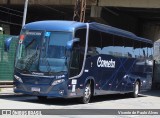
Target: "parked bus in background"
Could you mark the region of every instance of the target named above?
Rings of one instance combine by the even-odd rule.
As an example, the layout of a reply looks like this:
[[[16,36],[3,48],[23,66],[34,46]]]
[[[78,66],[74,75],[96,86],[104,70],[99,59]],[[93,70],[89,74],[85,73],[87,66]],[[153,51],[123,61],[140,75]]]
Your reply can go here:
[[[82,103],[89,103],[91,96],[118,93],[130,93],[133,97],[137,97],[140,91],[149,90],[152,84],[153,56],[153,46],[152,41],[137,36],[133,33],[109,26],[93,22],[94,23],[83,23],[72,21],[40,21],[27,24],[23,27],[19,37],[19,42],[15,59],[14,82],[14,92],[28,94],[38,96],[39,100],[47,99],[47,97],[75,98],[79,98]],[[6,46],[10,43],[6,41]]]

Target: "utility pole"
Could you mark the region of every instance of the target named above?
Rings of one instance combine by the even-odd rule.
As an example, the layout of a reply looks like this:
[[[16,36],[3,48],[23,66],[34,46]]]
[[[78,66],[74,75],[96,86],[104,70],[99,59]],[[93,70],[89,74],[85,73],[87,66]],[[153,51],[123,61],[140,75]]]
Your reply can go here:
[[[23,16],[22,27],[25,25],[26,21],[27,12],[28,4],[28,0],[25,0],[24,11]]]
[[[76,0],[75,3],[74,11],[73,20],[75,21],[84,22],[85,21],[85,17],[86,5],[86,0]]]

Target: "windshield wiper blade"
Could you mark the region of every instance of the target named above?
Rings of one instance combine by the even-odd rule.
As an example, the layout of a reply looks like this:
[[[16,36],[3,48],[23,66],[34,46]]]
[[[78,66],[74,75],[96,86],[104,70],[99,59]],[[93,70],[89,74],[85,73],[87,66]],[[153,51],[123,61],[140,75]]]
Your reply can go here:
[[[37,40],[33,39],[32,40],[27,46],[26,44],[26,48],[27,48],[31,45]]]
[[[38,51],[36,49],[36,51],[32,56],[28,58],[26,63],[25,66],[24,70],[30,71],[29,70],[35,60],[37,59],[38,55]]]

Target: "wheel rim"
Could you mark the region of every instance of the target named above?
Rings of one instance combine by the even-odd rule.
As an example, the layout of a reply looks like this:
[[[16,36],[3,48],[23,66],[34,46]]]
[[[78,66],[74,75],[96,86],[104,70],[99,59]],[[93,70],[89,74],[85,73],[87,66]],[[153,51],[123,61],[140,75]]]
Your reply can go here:
[[[85,87],[84,96],[85,101],[89,100],[90,99],[91,91],[90,85],[88,85]]]
[[[135,94],[138,95],[139,90],[139,86],[137,82],[135,88]]]

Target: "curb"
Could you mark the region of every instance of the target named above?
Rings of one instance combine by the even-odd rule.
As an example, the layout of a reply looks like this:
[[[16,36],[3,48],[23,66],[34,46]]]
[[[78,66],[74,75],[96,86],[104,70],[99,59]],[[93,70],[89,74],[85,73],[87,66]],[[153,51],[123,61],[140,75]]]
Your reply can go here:
[[[32,95],[28,95],[20,93],[14,93],[13,88],[0,88],[0,98],[4,98],[9,97],[7,98],[14,97],[24,97],[27,96],[25,97],[30,96]]]
[[[31,95],[29,95],[18,93],[0,93],[0,100],[1,98],[5,98],[18,97],[27,97]]]
[[[18,96],[23,94],[18,94],[13,92],[13,88],[0,88],[0,97],[5,96],[3,97],[12,96]]]

